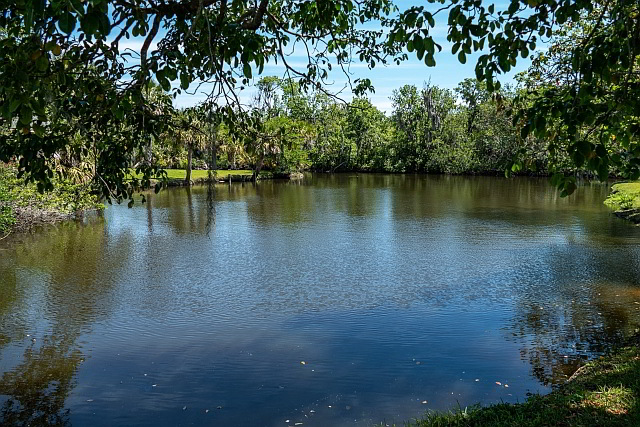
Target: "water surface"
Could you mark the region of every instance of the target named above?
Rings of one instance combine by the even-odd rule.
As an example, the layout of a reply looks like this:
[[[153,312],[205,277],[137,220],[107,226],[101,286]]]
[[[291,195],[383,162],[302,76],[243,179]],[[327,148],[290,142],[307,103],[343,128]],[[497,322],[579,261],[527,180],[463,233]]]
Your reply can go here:
[[[622,341],[640,326],[640,230],[614,217],[602,203],[608,191],[607,185],[585,184],[572,197],[561,199],[546,179],[345,174],[308,176],[301,182],[267,182],[169,190],[149,197],[146,205],[108,207],[103,217],[64,225],[3,241],[0,250],[0,421],[9,424],[24,422],[78,425],[183,425],[284,426],[302,422],[304,426],[348,426],[409,420],[429,410],[525,399],[528,393],[544,393],[564,381],[587,359]]]

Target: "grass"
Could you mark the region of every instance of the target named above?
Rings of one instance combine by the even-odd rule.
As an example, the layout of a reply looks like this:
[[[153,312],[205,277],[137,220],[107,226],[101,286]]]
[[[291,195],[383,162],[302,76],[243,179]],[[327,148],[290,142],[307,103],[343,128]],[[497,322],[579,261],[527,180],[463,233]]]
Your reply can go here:
[[[234,175],[252,175],[252,170],[217,170],[216,173],[218,178],[223,178],[228,176],[229,174]],[[186,175],[186,170],[182,169],[166,169],[167,174],[169,179],[185,179]],[[208,178],[208,170],[192,170],[191,178],[194,180],[199,179],[204,179]]]
[[[640,426],[640,348],[637,344],[632,346],[623,348],[599,359],[590,362],[582,368],[578,372],[569,383],[545,396],[533,395],[526,402],[519,404],[501,404],[485,407],[478,407],[446,413],[429,413],[423,419],[410,422],[406,425],[418,427],[439,427],[450,426],[461,427],[484,426],[508,427],[559,426],[573,427],[584,426]]]
[[[251,176],[253,172],[252,170],[216,170],[216,175],[218,179],[224,179],[230,174],[234,176],[242,175],[243,176]],[[165,169],[168,179],[173,180],[184,180],[186,176],[186,169]],[[192,170],[191,179],[195,181],[196,180],[203,180],[208,178],[209,170]],[[133,174],[140,179],[143,176],[140,174]],[[264,174],[262,171],[260,175]]]
[[[616,210],[633,209],[640,209],[640,182],[627,182],[625,183],[620,183],[613,185],[611,194],[605,199],[605,204]]]

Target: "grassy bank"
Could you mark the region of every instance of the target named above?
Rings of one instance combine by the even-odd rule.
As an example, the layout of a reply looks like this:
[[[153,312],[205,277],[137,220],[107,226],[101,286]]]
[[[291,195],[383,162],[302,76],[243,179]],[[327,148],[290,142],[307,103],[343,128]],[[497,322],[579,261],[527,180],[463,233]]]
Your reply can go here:
[[[229,175],[232,175],[232,180],[245,180],[252,176],[253,172],[252,170],[242,169],[244,170],[216,170],[216,180],[226,180]],[[186,169],[165,169],[169,181],[183,181],[186,177]],[[209,170],[192,170],[191,177],[191,181],[195,183],[203,183],[209,179]],[[272,178],[273,174],[270,172],[264,171],[259,173],[259,179],[265,179]],[[132,171],[132,174],[140,179],[143,176]]]
[[[640,182],[627,182],[623,183],[619,183],[612,186],[612,191],[605,201],[605,204],[617,210],[634,209],[640,209]]]
[[[217,170],[216,175],[218,179],[222,179],[226,177],[230,174],[232,175],[251,176],[252,174],[252,170]],[[182,169],[166,169],[167,174],[169,179],[185,179],[186,175],[186,170]],[[208,177],[208,170],[192,170],[191,176],[192,180],[207,179]]]
[[[429,427],[452,426],[460,427],[483,426],[525,427],[542,426],[565,426],[569,427],[588,426],[640,426],[640,347],[636,344],[617,350],[609,355],[590,362],[576,372],[568,384],[544,396],[534,395],[522,404],[499,404],[487,407],[447,413],[430,413],[424,419],[411,422],[407,425],[418,427]]]
[[[250,181],[253,174],[253,170],[243,169],[241,170],[216,170],[216,175],[215,180],[219,182],[223,181],[227,181],[229,176],[231,176],[231,181],[236,182],[243,182]],[[258,180],[275,179],[299,179],[303,175],[300,173],[287,173],[267,171],[262,170],[258,176]],[[182,186],[186,176],[186,170],[182,169],[165,169],[167,176],[169,186]],[[201,184],[206,183],[209,179],[209,170],[192,170],[191,179],[192,184]],[[142,179],[142,174],[136,174],[135,171],[131,170],[131,175]]]
[[[88,187],[72,183],[68,181],[57,179],[54,184],[54,190],[43,194],[39,193],[35,184],[25,185],[22,179],[17,178],[17,170],[11,165],[0,163],[0,238],[14,230],[25,231],[37,225],[55,222],[70,218],[79,212],[94,209],[100,209],[104,207],[94,195],[90,194]]]

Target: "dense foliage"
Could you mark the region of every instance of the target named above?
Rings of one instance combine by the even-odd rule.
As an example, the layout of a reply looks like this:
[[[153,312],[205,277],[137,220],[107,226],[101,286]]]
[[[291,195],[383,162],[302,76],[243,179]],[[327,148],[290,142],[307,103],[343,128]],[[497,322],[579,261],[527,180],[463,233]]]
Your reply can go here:
[[[70,216],[76,213],[92,209],[100,209],[104,207],[99,201],[88,185],[77,184],[68,179],[54,178],[54,189],[43,194],[39,192],[35,184],[25,185],[23,181],[17,177],[17,169],[0,163],[0,235],[9,231],[15,227],[19,229],[27,229],[33,226],[56,221]]]
[[[247,127],[261,133],[260,124],[238,109],[237,92],[249,84],[254,72],[261,72],[268,61],[279,61],[302,86],[321,90],[331,64],[349,64],[352,52],[369,63],[384,62],[399,52],[397,48],[385,43],[381,31],[361,29],[360,25],[388,15],[394,10],[389,0],[367,0],[358,4],[348,1],[327,1],[301,2],[290,0],[262,0],[258,3],[241,0],[136,1],[120,0],[27,0],[4,1],[0,15],[0,117],[0,161],[19,160],[20,175],[37,182],[40,190],[51,189],[54,172],[51,162],[63,151],[75,161],[89,160],[86,171],[104,196],[117,199],[131,197],[135,188],[149,183],[148,178],[159,173],[156,164],[134,160],[138,151],[147,150],[163,132],[173,132],[174,121],[167,119],[167,109],[146,95],[148,85],[153,77],[165,91],[179,92],[188,90],[191,84],[211,83],[209,108],[219,121],[225,120],[233,128]],[[297,69],[288,63],[285,54],[297,45],[309,50],[308,66]],[[139,54],[120,48],[122,40],[140,36],[142,44]],[[143,177],[141,182],[130,177],[128,169],[134,166]],[[371,83],[364,81],[356,84],[355,91],[366,89]],[[171,81],[179,82],[179,87],[171,89]]]
[[[252,169],[258,172],[264,167],[272,171],[288,173],[307,169],[326,172],[345,171],[503,174],[506,169],[524,173],[547,174],[553,168],[569,173],[588,172],[573,168],[566,155],[562,160],[557,155],[552,164],[543,139],[522,135],[518,125],[513,123],[509,113],[522,92],[507,87],[500,90],[497,96],[488,91],[485,84],[474,79],[464,80],[454,91],[427,84],[422,89],[408,84],[395,90],[391,98],[393,110],[386,115],[365,98],[356,98],[348,103],[339,102],[320,92],[303,93],[294,82],[266,76],[258,84],[259,90],[254,99],[252,113],[261,124],[261,132],[251,128],[232,134],[224,124],[214,127],[205,120],[198,122],[200,127],[191,127],[190,132],[209,135],[196,151],[193,163],[196,168],[207,169],[214,162],[211,153],[215,151],[215,164],[222,169]],[[187,167],[189,146],[178,142],[180,133],[174,133],[158,140],[154,147],[154,162],[169,167]],[[528,160],[520,169],[512,167],[524,153]],[[197,108],[177,114],[198,114]]]
[[[309,1],[279,0],[133,0],[4,0],[0,17],[0,161],[16,161],[21,176],[37,183],[39,190],[50,190],[55,172],[65,175],[70,167],[107,198],[128,198],[151,177],[161,175],[160,165],[176,162],[180,146],[187,145],[187,163],[208,144],[210,163],[217,163],[217,149],[233,154],[225,160],[250,164],[258,173],[262,167],[293,169],[307,166],[330,171],[345,168],[364,170],[470,172],[502,169],[514,171],[548,169],[564,195],[575,190],[574,168],[586,169],[604,179],[613,169],[633,178],[640,177],[639,114],[640,84],[640,12],[637,0],[510,0],[502,11],[483,0],[427,0],[433,6],[414,6],[399,12],[390,0],[331,0]],[[453,52],[462,64],[472,52],[480,52],[475,68],[478,81],[461,86],[455,94],[436,87],[400,88],[394,96],[394,114],[388,120],[359,97],[349,108],[334,102],[323,86],[331,69],[344,67],[356,59],[372,68],[381,63],[401,63],[410,54],[435,67],[435,52],[441,50],[430,32],[444,15]],[[242,106],[237,96],[270,61],[284,65],[288,89],[274,81],[260,80],[262,97],[249,111]],[[209,97],[198,113],[177,120],[164,92],[174,96],[204,82],[211,85]],[[530,57],[543,42],[550,50],[537,54],[533,70],[523,79],[521,91],[504,90],[498,76],[513,69],[519,59]],[[357,97],[373,87],[368,78],[350,82],[350,88]],[[286,58],[294,50],[306,52],[307,64],[297,69]],[[142,43],[139,53],[120,48],[122,40],[137,36]],[[270,109],[275,91],[281,91],[282,112]],[[177,147],[156,143],[178,134]],[[165,152],[160,163],[152,161],[157,147]],[[151,88],[153,78],[163,91]],[[195,116],[204,126],[192,125]]]

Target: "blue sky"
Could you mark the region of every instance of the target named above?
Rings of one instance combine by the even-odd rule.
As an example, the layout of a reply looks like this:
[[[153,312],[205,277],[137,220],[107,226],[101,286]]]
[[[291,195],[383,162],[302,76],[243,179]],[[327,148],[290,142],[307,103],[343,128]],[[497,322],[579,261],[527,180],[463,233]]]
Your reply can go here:
[[[466,64],[459,64],[456,55],[451,55],[451,45],[446,39],[448,30],[447,23],[448,11],[436,16],[436,26],[430,31],[435,41],[442,46],[443,50],[435,55],[436,67],[429,67],[415,57],[415,53],[409,53],[409,59],[400,65],[377,66],[372,70],[368,69],[367,65],[359,62],[354,57],[354,64],[349,68],[351,80],[359,78],[370,78],[375,88],[375,93],[368,95],[374,105],[383,111],[390,112],[392,108],[390,98],[393,90],[407,84],[422,87],[425,82],[430,81],[433,85],[454,89],[459,82],[466,78],[475,76],[474,68],[478,54],[468,57]],[[208,89],[205,85],[197,95],[183,93],[174,100],[175,107],[184,107],[196,105],[207,97],[203,92]],[[335,68],[328,77],[332,84],[326,87],[331,92],[342,91],[348,79],[341,70]],[[254,82],[262,76],[274,75],[284,77],[285,67],[280,64],[268,63],[260,76],[254,70]],[[513,81],[515,74],[526,69],[530,64],[530,59],[519,59],[514,71],[500,77],[503,84]],[[290,64],[306,65],[306,52],[303,56],[303,49],[296,49],[287,60]],[[141,38],[121,41],[121,51],[127,47],[139,52],[142,42]],[[426,4],[428,9],[435,10],[435,6],[424,2],[413,2],[404,0],[395,2],[402,11],[413,4],[419,5]],[[249,88],[241,92],[240,99],[247,104],[256,90]],[[497,1],[496,10],[503,10],[509,1]],[[351,99],[352,95],[348,89],[340,94],[343,99]],[[156,46],[152,44],[151,51]],[[179,82],[174,82],[177,87]],[[195,83],[191,89],[195,89]]]

